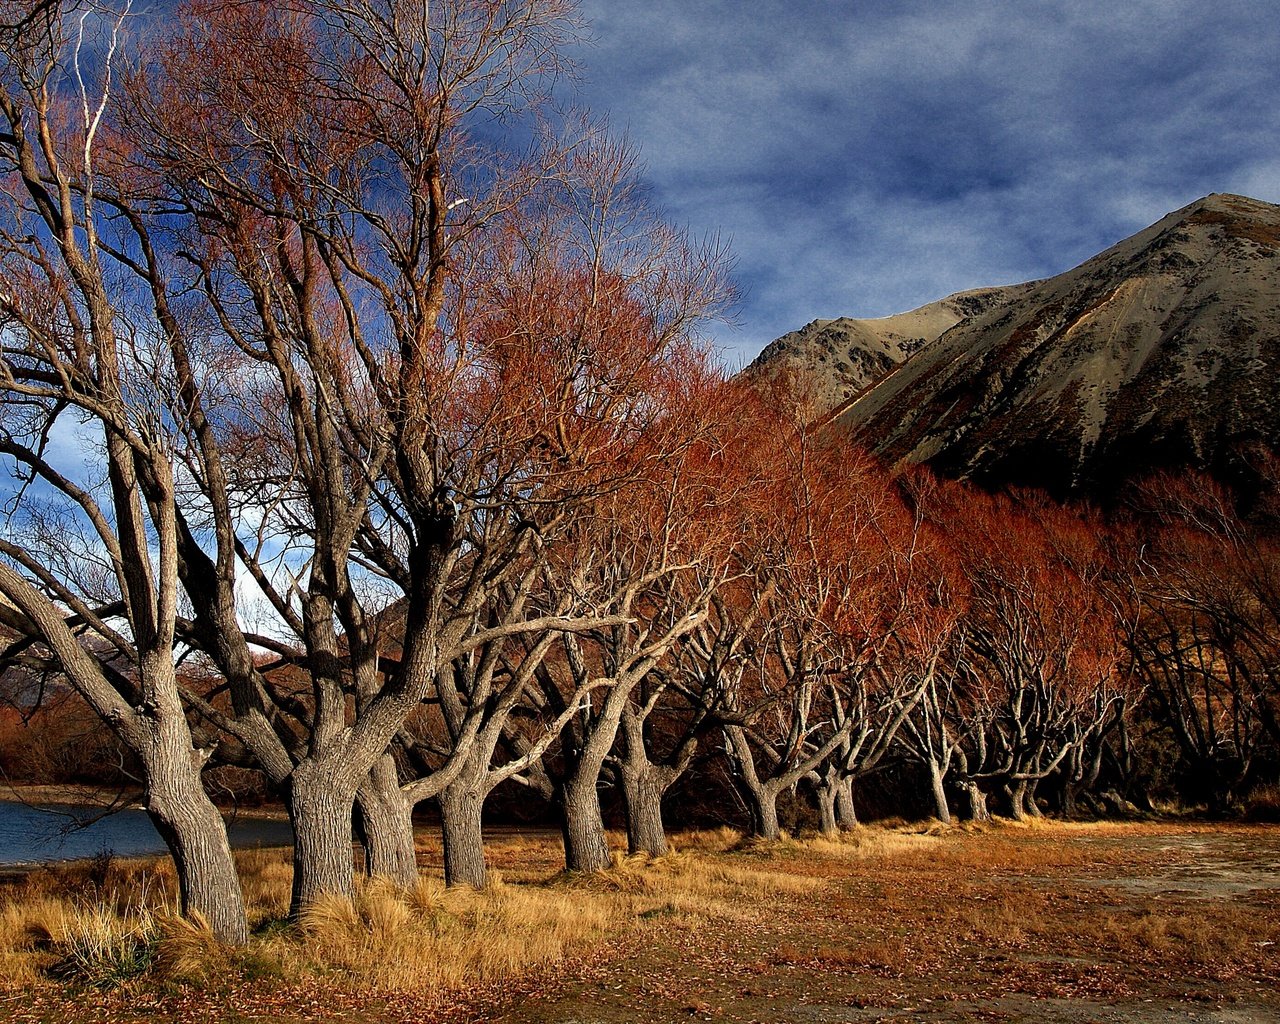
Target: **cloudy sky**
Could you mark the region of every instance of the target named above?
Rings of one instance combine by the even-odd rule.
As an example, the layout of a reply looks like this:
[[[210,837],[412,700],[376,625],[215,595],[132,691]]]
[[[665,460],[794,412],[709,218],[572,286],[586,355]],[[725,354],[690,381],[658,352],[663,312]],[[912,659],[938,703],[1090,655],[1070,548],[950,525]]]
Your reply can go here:
[[[768,341],[817,317],[890,315],[966,288],[1028,280],[1061,272],[1206,193],[1226,190],[1280,203],[1280,10],[1269,0],[766,0],[584,0],[594,42],[582,51],[581,99],[639,142],[654,194],[671,217],[699,234],[719,231],[733,242],[743,297],[736,326],[715,332],[731,365],[748,362]]]

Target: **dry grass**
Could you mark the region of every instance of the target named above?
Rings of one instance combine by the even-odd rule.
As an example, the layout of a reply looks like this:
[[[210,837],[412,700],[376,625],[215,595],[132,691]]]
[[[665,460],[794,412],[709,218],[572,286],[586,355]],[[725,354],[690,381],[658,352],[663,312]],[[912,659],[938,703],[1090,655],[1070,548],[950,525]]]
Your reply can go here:
[[[725,837],[719,834],[701,834],[688,846],[673,849],[661,857],[615,855],[611,869],[582,879],[567,879],[558,884],[574,891],[587,890],[612,894],[623,903],[628,916],[657,923],[662,927],[695,929],[710,919],[739,920],[754,916],[761,900],[782,895],[812,892],[823,883],[820,879],[788,870],[786,863],[763,863],[747,858],[724,855],[743,842],[735,833],[722,854],[702,852],[693,844],[706,844],[714,850]]]
[[[292,871],[287,850],[255,850],[236,853],[253,935],[247,951],[227,951],[201,924],[184,921],[175,914],[176,886],[171,867],[164,861],[113,861],[32,872],[0,893],[0,967],[9,979],[30,984],[51,978],[106,987],[144,983],[147,979],[201,982],[242,974],[288,982],[320,976],[348,986],[384,992],[433,991],[448,993],[541,970],[630,927],[696,928],[707,921],[745,915],[768,895],[812,892],[823,880],[788,870],[786,850],[750,850],[732,830],[682,836],[671,853],[659,858],[616,856],[610,870],[585,876],[560,873],[558,843],[552,834],[501,836],[487,845],[493,883],[487,890],[449,889],[430,877],[404,892],[379,879],[363,881],[354,900],[327,899],[312,907],[298,929],[285,927]],[[427,837],[419,843],[419,855],[430,871],[440,855],[438,839]]]
[[[943,842],[942,832],[929,828],[891,828],[863,826],[837,835],[818,835],[799,839],[796,844],[807,852],[823,857],[859,861],[882,861],[906,856],[927,855],[936,851]]]
[[[669,837],[669,843],[673,851],[690,851],[705,854],[716,854],[725,853],[737,848],[743,843],[743,837],[741,833],[727,826],[712,830],[696,830],[684,832],[674,837]]]
[[[1051,934],[1058,926],[1052,917],[1046,916],[1043,899],[1033,894],[1022,892],[1015,894],[1003,894],[958,906],[955,911],[958,920],[972,938],[987,946],[1017,947],[1025,944],[1037,936]]]
[[[1280,785],[1273,784],[1256,787],[1245,802],[1244,813],[1245,819],[1252,822],[1273,823],[1280,823]]]
[[[174,914],[166,913],[155,916],[155,966],[159,975],[171,981],[184,982],[205,982],[225,975],[233,963],[231,952],[213,936],[206,922],[197,916],[193,921]]]
[[[67,907],[64,901],[55,898],[38,896],[33,898],[5,904],[0,909],[0,974],[20,984],[31,984],[48,965],[47,951],[66,934],[66,921]]]
[[[320,968],[339,973],[350,983],[388,991],[459,990],[472,983],[499,980],[558,961],[576,946],[598,938],[621,923],[620,908],[592,893],[560,891],[551,888],[506,885],[499,880],[487,890],[446,889],[439,882],[423,879],[411,890],[401,891],[377,878],[362,885],[354,901],[335,897],[323,899],[308,911],[298,932],[277,933],[263,940],[257,953],[275,958],[286,977]]]
[[[1032,948],[1057,951],[1065,955],[1085,956],[1105,953],[1111,959],[1135,964],[1159,962],[1201,965],[1240,957],[1257,947],[1256,935],[1243,925],[1236,908],[1207,905],[1190,914],[1185,907],[1165,909],[1128,905],[1110,909],[1070,914],[1070,929],[1064,928],[1064,908],[1051,903],[1044,895],[1024,891],[997,895],[958,907],[954,913],[963,933],[976,945],[991,949],[1017,950]]]
[[[121,913],[104,904],[96,904],[64,917],[63,933],[52,938],[51,949],[59,955],[49,970],[54,977],[96,988],[113,988],[132,981],[147,973],[155,963],[158,938],[156,917],[144,906]]]
[[[292,876],[292,864],[287,851],[278,849],[239,850],[235,854],[251,929],[258,929],[271,922],[283,919],[288,914]]]
[[[481,986],[558,973],[554,968],[612,936],[630,935],[641,948],[663,941],[699,949],[708,934],[726,930],[738,936],[767,934],[786,907],[839,916],[832,935],[813,946],[805,928],[760,961],[887,978],[903,976],[953,943],[1017,956],[1046,954],[1085,957],[1105,948],[1117,963],[1218,962],[1239,945],[1241,955],[1260,949],[1252,932],[1233,933],[1231,907],[1189,915],[1170,907],[1128,904],[1104,885],[1136,857],[1134,842],[1149,837],[1143,863],[1165,859],[1159,827],[996,822],[977,829],[933,823],[860,828],[839,836],[804,835],[762,845],[726,829],[675,836],[671,853],[656,858],[616,855],[610,870],[590,875],[563,875],[556,835],[497,835],[486,845],[494,883],[487,891],[446,889],[438,880],[441,849],[433,836],[420,841],[419,854],[426,876],[406,892],[377,879],[362,883],[354,901],[326,900],[312,909],[299,929],[284,926],[292,870],[285,850],[248,851],[237,854],[254,934],[248,950],[226,951],[201,927],[175,917],[173,873],[166,865],[139,861],[74,866],[35,873],[0,890],[0,969],[18,985],[50,984],[50,978],[126,988],[195,980],[210,988],[254,978],[269,986],[331,985],[348,992],[437,994],[442,1001]],[[1095,878],[1092,888],[1065,890],[1049,883],[1056,877]]]
[[[1086,933],[1082,938],[1116,950],[1136,960],[1175,957],[1194,965],[1242,957],[1257,945],[1255,938],[1230,912],[1222,913],[1219,907],[1208,913],[1191,914],[1145,909],[1124,913],[1107,914],[1100,917],[1095,935]]]
[[[505,836],[489,846],[491,864],[522,864],[525,881],[509,880],[506,872],[494,869],[488,890],[448,889],[434,879],[424,878],[410,891],[400,891],[378,879],[363,884],[354,902],[331,898],[312,908],[297,932],[274,932],[260,943],[257,954],[271,957],[285,977],[316,969],[340,973],[347,982],[386,991],[435,990],[447,992],[540,970],[629,926],[693,929],[713,918],[730,919],[749,912],[763,896],[811,891],[823,883],[779,868],[715,856],[742,844],[740,835],[726,831],[688,836],[679,849],[658,858],[615,855],[611,868],[600,873],[566,875],[553,868],[560,851],[551,837]],[[269,860],[257,862],[258,872],[273,874]],[[429,859],[434,850],[429,842],[423,851]]]
[[[96,987],[113,988],[156,970],[158,952],[172,922],[176,921],[176,880],[170,862],[101,858],[50,869],[35,870],[8,886],[0,900],[0,966],[7,980],[30,984],[45,976]]]

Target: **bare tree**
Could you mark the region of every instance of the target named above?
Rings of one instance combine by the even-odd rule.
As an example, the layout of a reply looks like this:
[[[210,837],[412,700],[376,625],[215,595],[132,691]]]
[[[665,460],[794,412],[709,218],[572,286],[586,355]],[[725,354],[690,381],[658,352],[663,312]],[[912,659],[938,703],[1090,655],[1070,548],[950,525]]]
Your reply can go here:
[[[1172,736],[1182,763],[1182,791],[1222,813],[1255,782],[1256,766],[1280,740],[1277,727],[1280,692],[1276,642],[1279,607],[1274,537],[1265,500],[1258,503],[1252,521],[1240,514],[1235,497],[1211,479],[1192,477],[1151,480],[1142,494],[1143,522],[1130,524],[1119,581],[1129,626],[1127,642],[1134,670],[1146,686],[1146,704],[1155,719]]]
[[[560,658],[544,664],[536,676],[544,705],[564,714],[568,696],[583,692],[593,678],[608,680],[602,693],[566,722],[562,740],[543,764],[563,817],[567,867],[572,870],[596,870],[610,863],[597,791],[625,720],[630,730],[623,745],[635,743],[662,685],[661,678],[677,644],[701,624],[728,564],[706,508],[722,467],[721,431],[728,405],[717,374],[709,372],[700,360],[691,360],[682,367],[664,417],[653,422],[636,455],[644,469],[636,487],[616,493],[596,506],[589,522],[583,522],[563,567],[591,599],[616,612],[618,624],[565,637]],[[633,749],[627,760],[613,763],[622,776],[630,820],[647,819],[647,852],[660,852],[663,845],[660,802],[663,789],[655,771],[642,778],[627,775],[653,768]],[[643,691],[647,706],[637,706]]]
[[[1106,565],[1100,530],[1088,518],[1035,497],[991,498],[956,488],[948,526],[969,584],[969,602],[964,628],[968,649],[964,698],[956,704],[965,741],[956,755],[957,771],[969,792],[976,817],[985,813],[984,783],[1002,785],[1014,817],[1041,813],[1034,797],[1037,784],[1062,769],[1071,754],[1110,726],[1123,706],[1127,681],[1121,670],[1118,622],[1101,586]]]
[[[128,280],[118,282],[103,256],[98,193],[114,186],[98,163],[97,137],[109,97],[113,58],[123,13],[115,20],[93,75],[84,44],[87,21],[102,12],[52,4],[22,5],[0,34],[2,68],[0,155],[7,181],[0,230],[1,389],[0,448],[13,462],[20,486],[8,503],[7,534],[0,542],[0,590],[12,605],[3,611],[7,626],[38,640],[94,710],[138,757],[143,769],[147,810],[175,857],[184,911],[205,918],[221,939],[243,943],[247,934],[243,902],[222,819],[201,785],[201,770],[209,751],[196,748],[185,716],[175,664],[179,610],[179,484],[171,465],[175,434],[156,386],[169,370],[163,342],[149,329],[157,312]],[[77,429],[80,443],[58,449],[57,434]],[[83,532],[80,553],[72,547]]]
[[[737,578],[721,591],[718,611],[737,622],[723,633],[737,635],[730,645],[745,664],[719,702],[728,753],[751,811],[753,832],[768,839],[778,836],[778,796],[829,763],[843,751],[847,767],[834,773],[847,780],[872,737],[867,701],[872,692],[865,669],[887,611],[880,602],[891,593],[885,587],[894,494],[867,460],[821,441],[803,421],[775,413],[754,454],[759,473],[752,503],[743,505],[743,540],[736,552]]]
[[[191,525],[182,554],[195,612],[191,630],[229,681],[230,710],[187,696],[204,717],[249,750],[287,795],[295,829],[295,912],[323,891],[350,891],[350,819],[358,795],[373,868],[404,880],[412,870],[411,799],[431,787],[404,790],[386,752],[412,712],[449,673],[499,639],[598,622],[597,610],[530,616],[525,587],[576,510],[623,485],[638,426],[662,404],[656,387],[672,354],[723,300],[721,251],[689,244],[636,203],[631,154],[586,123],[562,139],[542,135],[523,157],[493,143],[491,117],[536,112],[540,91],[560,69],[559,45],[573,33],[573,4],[381,3],[353,1],[274,7],[212,2],[190,3],[149,67],[136,76],[123,126],[176,235],[166,257],[203,301],[211,346],[242,374],[218,416],[190,422],[188,466],[200,493],[207,541]],[[236,566],[245,568],[282,625],[287,642],[246,635],[233,610]],[[246,655],[251,638],[307,674],[311,693],[287,710]],[[483,705],[471,705],[450,765],[441,767],[440,787],[471,757]],[[394,659],[383,658],[379,612],[396,602],[403,627]]]

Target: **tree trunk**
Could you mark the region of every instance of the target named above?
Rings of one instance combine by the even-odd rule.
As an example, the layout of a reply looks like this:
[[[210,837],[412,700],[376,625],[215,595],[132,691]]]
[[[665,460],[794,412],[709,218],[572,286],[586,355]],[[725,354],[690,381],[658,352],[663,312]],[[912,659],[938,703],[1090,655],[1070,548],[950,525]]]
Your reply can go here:
[[[777,805],[778,791],[767,787],[748,787],[749,805],[751,816],[751,835],[757,838],[774,841],[780,838],[780,829]]]
[[[990,814],[987,804],[987,796],[976,781],[969,781],[963,784],[969,802],[968,817],[971,822],[985,822],[990,821]]]
[[[384,754],[373,766],[357,792],[356,805],[365,853],[366,874],[385,878],[402,888],[408,888],[417,881],[417,872],[411,804],[400,788],[398,773],[394,759],[390,754]]]
[[[1004,787],[1009,800],[1010,813],[1014,820],[1023,821],[1028,817],[1025,805],[1027,786],[1026,780],[1018,780],[1011,785]]]
[[[171,852],[177,871],[182,915],[203,917],[215,938],[234,946],[247,943],[248,931],[242,890],[227,836],[225,822],[208,797],[201,782],[197,759],[184,723],[177,732],[186,734],[186,743],[181,736],[162,738],[145,762],[147,781],[145,804],[148,815]]]
[[[858,823],[853,800],[853,776],[841,773],[835,766],[830,768],[819,778],[816,792],[821,832],[829,835],[856,828]]]
[[[354,896],[354,875],[352,839],[352,822],[356,787],[344,783],[333,770],[327,771],[315,762],[303,762],[294,770],[289,791],[289,813],[294,832],[293,877],[290,918],[296,920],[325,893],[350,898]]]
[[[853,793],[853,776],[845,775],[838,780],[835,791],[835,814],[837,826],[843,831],[849,831],[857,828],[859,823],[856,812]]]
[[[1079,812],[1079,799],[1078,794],[1084,791],[1085,787],[1069,779],[1063,782],[1061,794],[1061,814],[1068,819],[1075,819]]]
[[[445,880],[447,886],[469,886],[482,890],[487,884],[487,872],[482,830],[482,810],[485,796],[475,784],[475,780],[465,774],[441,791],[437,798],[441,815]]]
[[[567,871],[594,871],[606,869],[611,862],[596,785],[596,776],[580,772],[578,777],[572,778],[561,787],[561,808]]]
[[[821,832],[825,835],[833,835],[839,832],[839,828],[836,816],[836,805],[837,793],[834,781],[828,776],[820,782],[816,789],[816,793]]]
[[[661,802],[665,790],[661,769],[649,763],[645,757],[638,766],[630,760],[622,767],[621,772],[627,827],[629,852],[660,856],[666,853],[668,848],[662,819]]]
[[[1039,818],[1043,817],[1043,813],[1038,803],[1036,793],[1038,786],[1038,780],[1028,780],[1025,784],[1023,805],[1026,813],[1029,817],[1035,818]]]
[[[750,817],[750,836],[774,841],[780,837],[780,831],[777,804],[779,790],[760,780],[744,727],[725,725],[724,730],[740,790],[745,795]]]
[[[930,758],[928,764],[932,794],[935,806],[935,814],[939,821],[945,824],[951,824],[952,818],[947,800],[942,771],[936,759]]]

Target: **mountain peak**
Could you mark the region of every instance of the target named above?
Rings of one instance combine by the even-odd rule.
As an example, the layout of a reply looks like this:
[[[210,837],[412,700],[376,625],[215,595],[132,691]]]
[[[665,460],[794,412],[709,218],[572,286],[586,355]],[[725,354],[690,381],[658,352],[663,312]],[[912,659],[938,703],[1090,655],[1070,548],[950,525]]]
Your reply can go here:
[[[1227,234],[1273,248],[1280,247],[1280,206],[1247,197],[1224,193],[1214,193],[1192,204],[1179,213],[1184,214],[1183,223],[1192,226],[1218,226]]]
[[[957,324],[1001,304],[1026,285],[966,290],[906,312],[879,318],[853,318],[817,319],[769,344],[744,371],[745,376],[763,381],[789,374],[793,385],[807,392],[806,396],[823,413],[853,400],[923,348],[932,343]]]
[[[1215,193],[1188,205],[1064,274],[1041,281],[956,295],[896,318],[848,323],[887,325],[927,310],[941,328],[857,390],[828,395],[829,418],[892,463],[928,463],[943,473],[989,484],[1041,486],[1058,493],[1101,493],[1155,469],[1193,466],[1237,474],[1244,472],[1253,446],[1280,447],[1280,207],[1243,196]],[[824,366],[809,359],[807,371],[820,378]],[[803,346],[789,352],[801,364],[808,358]]]

